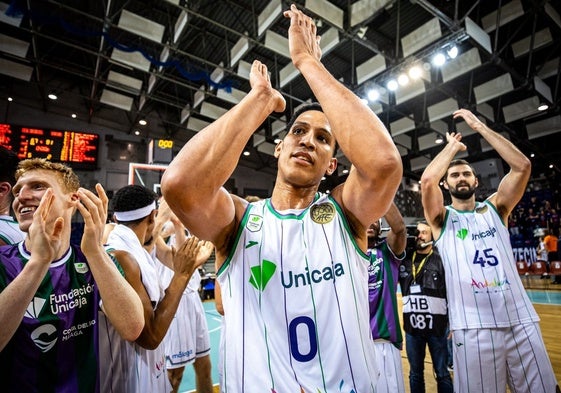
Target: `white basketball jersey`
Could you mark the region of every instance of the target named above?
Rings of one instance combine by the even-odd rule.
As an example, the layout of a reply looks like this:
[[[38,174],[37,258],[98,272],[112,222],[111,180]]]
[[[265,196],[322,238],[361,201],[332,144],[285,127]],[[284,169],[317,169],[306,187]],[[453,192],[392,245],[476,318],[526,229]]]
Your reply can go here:
[[[148,350],[133,342],[122,339],[111,323],[100,312],[100,366],[101,392],[138,393],[166,393],[172,390],[167,376],[163,341],[155,350]],[[147,251],[143,248],[135,234],[127,226],[117,225],[108,238],[108,249],[122,250],[127,251],[134,256],[138,264],[143,284],[149,296],[153,306],[157,307],[158,302],[163,298],[164,292],[158,276],[156,263]]]
[[[0,238],[4,243],[8,245],[18,243],[25,239],[26,234],[19,229],[19,225],[12,216],[5,215],[0,215]]]
[[[527,296],[517,271],[508,231],[493,205],[487,202],[477,204],[474,211],[458,211],[448,205],[445,220],[440,237],[435,243],[443,260],[446,278],[451,330],[462,329],[508,327],[516,324],[539,321],[539,318]]]
[[[224,339],[221,390],[225,392],[374,392],[378,375],[369,325],[367,255],[360,250],[351,235],[349,225],[337,203],[327,195],[318,194],[311,206],[303,210],[276,212],[268,199],[250,204],[242,219],[232,251],[218,273],[225,312],[223,331]]]

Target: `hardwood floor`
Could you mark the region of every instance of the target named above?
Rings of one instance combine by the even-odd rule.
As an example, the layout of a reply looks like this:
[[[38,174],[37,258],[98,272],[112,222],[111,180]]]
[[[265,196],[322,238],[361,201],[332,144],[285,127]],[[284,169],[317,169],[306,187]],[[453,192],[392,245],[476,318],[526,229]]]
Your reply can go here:
[[[555,305],[533,304],[541,319],[540,324],[542,335],[551,361],[558,383],[561,379],[561,305]],[[425,380],[426,392],[437,392],[436,382],[432,372],[432,361],[427,349],[427,355],[425,359]],[[402,358],[405,386],[406,392],[410,393],[408,377],[409,373],[409,366],[404,347],[402,354]],[[398,304],[401,304],[401,297],[398,293]],[[398,310],[401,312],[401,308]]]
[[[544,341],[558,382],[561,382],[561,305],[545,304],[533,304],[541,319],[540,325]],[[432,371],[432,362],[427,349],[427,356],[425,360],[425,384],[427,393],[437,393],[436,383]],[[401,353],[403,368],[404,382],[406,393],[410,393],[408,377],[409,373],[409,366],[404,347]],[[398,294],[398,302],[400,315],[402,311],[401,306],[402,303],[400,294]],[[213,392],[218,393],[219,389],[216,384]],[[550,290],[549,294],[557,292]],[[194,393],[194,390],[189,393]]]

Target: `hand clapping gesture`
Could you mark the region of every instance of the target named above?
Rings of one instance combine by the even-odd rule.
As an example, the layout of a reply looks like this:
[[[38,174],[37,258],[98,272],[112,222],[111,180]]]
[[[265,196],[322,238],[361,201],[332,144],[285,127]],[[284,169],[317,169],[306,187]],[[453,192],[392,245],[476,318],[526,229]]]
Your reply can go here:
[[[322,53],[320,45],[320,36],[317,35],[317,28],[312,18],[306,15],[293,4],[290,8],[291,9],[284,12],[284,17],[290,18],[291,22],[289,30],[289,47],[291,58],[297,69],[302,61],[309,57],[319,61],[321,58]]]
[[[95,187],[98,195],[86,189],[82,188],[78,189],[79,202],[76,207],[84,219],[84,231],[81,242],[81,248],[86,256],[92,252],[97,252],[103,249],[103,236],[105,225],[107,219],[108,203],[108,198],[102,186],[98,183]]]
[[[53,204],[55,197],[52,189],[48,188],[42,198],[38,207],[33,216],[33,221],[29,228],[28,235],[30,242],[30,248],[36,250],[41,250],[41,253],[34,253],[35,260],[39,259],[43,262],[47,264],[53,261],[59,254],[63,245],[62,236],[64,221],[63,217],[54,218],[54,213]]]
[[[201,241],[196,237],[192,236],[185,241],[179,248],[178,250],[173,250],[173,258],[174,270],[176,274],[186,275],[190,275],[210,257],[214,248],[213,244],[208,241]]]

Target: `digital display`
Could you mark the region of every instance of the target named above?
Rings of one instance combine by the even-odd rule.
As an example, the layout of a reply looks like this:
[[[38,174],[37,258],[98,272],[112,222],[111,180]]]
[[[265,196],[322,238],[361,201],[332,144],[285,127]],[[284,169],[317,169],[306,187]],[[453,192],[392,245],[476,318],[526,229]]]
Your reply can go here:
[[[0,145],[1,145],[17,153],[19,159],[36,158],[44,158],[54,162],[61,162],[67,164],[75,169],[96,169],[98,156],[99,134],[26,127],[7,124],[0,124]]]

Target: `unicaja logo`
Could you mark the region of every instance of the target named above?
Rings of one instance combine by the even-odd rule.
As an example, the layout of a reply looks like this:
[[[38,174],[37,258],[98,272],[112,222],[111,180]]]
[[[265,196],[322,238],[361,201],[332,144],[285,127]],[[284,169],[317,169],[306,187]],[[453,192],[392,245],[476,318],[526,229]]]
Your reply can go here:
[[[37,319],[46,301],[45,299],[37,297],[35,297],[30,303],[27,308],[24,317],[33,319]]]
[[[272,262],[267,260],[263,260],[261,265],[251,267],[251,276],[249,281],[252,286],[261,291],[264,290],[267,284],[274,274],[277,265]]]
[[[37,347],[44,353],[48,351],[53,348],[57,341],[56,329],[53,325],[49,324],[45,324],[35,329],[31,334],[31,338]]]
[[[468,233],[468,230],[465,228],[463,228],[459,230],[456,235],[459,239],[463,240],[467,237]]]

